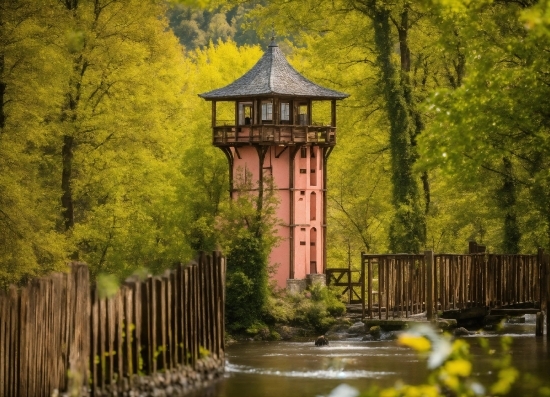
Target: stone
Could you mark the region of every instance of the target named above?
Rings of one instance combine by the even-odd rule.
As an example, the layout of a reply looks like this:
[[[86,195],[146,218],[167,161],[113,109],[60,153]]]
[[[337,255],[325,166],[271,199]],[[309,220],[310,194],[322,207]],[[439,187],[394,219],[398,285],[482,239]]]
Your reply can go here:
[[[380,326],[373,326],[369,328],[369,333],[373,338],[378,339],[379,339],[381,334],[381,330]]]
[[[326,275],[324,274],[307,274],[306,277],[306,283],[307,287],[314,285],[319,285],[326,286]]]
[[[459,327],[455,329],[453,333],[454,333],[455,336],[463,336],[468,335],[471,333],[466,328],[462,327]]]
[[[365,325],[362,321],[358,321],[352,325],[347,329],[347,333],[350,334],[364,334],[366,333],[366,329]]]
[[[437,320],[437,327],[440,329],[445,330],[449,330],[453,329],[457,327],[457,320],[455,319],[441,319]]]
[[[306,288],[306,280],[304,279],[287,279],[286,283],[288,292],[292,294],[299,294],[303,292]]]

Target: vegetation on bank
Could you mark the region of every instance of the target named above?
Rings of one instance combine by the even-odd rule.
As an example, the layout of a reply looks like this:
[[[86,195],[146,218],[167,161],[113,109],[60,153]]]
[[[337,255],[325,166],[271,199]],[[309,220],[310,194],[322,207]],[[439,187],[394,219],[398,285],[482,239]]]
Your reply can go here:
[[[271,288],[263,307],[255,316],[244,307],[237,311],[232,310],[228,300],[227,310],[228,330],[229,334],[238,338],[252,338],[264,340],[272,340],[289,339],[296,336],[310,336],[323,334],[345,314],[346,309],[338,293],[320,284],[314,284],[304,291],[292,293],[286,290]],[[228,296],[232,289],[228,286]]]

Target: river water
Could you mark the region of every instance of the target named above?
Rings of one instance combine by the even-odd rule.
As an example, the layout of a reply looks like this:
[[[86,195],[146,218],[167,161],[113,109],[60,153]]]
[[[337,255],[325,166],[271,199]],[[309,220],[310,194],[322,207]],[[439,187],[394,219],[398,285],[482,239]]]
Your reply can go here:
[[[222,397],[305,397],[330,396],[332,390],[340,385],[345,384],[365,391],[372,386],[387,387],[395,385],[398,381],[410,384],[420,384],[426,380],[427,370],[426,358],[421,358],[413,350],[398,345],[396,341],[367,341],[353,340],[331,341],[330,346],[318,347],[314,346],[313,339],[300,342],[243,342],[230,345],[227,349],[226,374],[224,378],[207,390],[202,391],[195,396]],[[465,340],[469,342],[474,364],[474,375],[483,385],[488,385],[497,378],[493,364],[494,360],[502,359],[499,335],[504,334],[512,336],[513,341],[511,351],[513,365],[523,373],[529,373],[541,379],[550,380],[550,354],[546,337],[535,337],[534,323],[526,324],[507,324],[501,334],[485,333],[481,336],[487,339],[495,353],[488,356],[479,344],[480,335],[466,336]],[[514,395],[531,395],[524,390]]]

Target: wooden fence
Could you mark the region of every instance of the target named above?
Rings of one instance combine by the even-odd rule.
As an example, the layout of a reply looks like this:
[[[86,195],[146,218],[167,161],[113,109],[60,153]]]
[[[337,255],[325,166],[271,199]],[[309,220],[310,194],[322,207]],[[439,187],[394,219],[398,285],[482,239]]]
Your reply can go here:
[[[70,273],[53,275],[33,281],[27,287],[19,289],[11,287],[8,292],[0,292],[0,396],[50,396],[54,389],[67,390],[70,381],[77,383],[76,387],[86,387],[90,379],[92,394],[98,394],[99,390],[131,387],[137,376],[172,370],[187,366],[194,367],[202,356],[210,355],[224,361],[224,316],[225,260],[218,252],[210,256],[202,254],[196,262],[180,266],[160,276],[150,277],[143,281],[128,279],[111,298],[100,298],[97,288],[90,285],[88,269],[85,265],[72,265]]]
[[[21,289],[11,286],[7,292],[0,292],[0,396],[49,396],[54,389],[65,389],[67,385],[67,374],[68,370],[79,371],[86,371],[89,358],[89,302],[90,288],[88,268],[81,265],[73,265],[70,273],[62,274],[54,274],[48,277],[34,280],[26,287]]]

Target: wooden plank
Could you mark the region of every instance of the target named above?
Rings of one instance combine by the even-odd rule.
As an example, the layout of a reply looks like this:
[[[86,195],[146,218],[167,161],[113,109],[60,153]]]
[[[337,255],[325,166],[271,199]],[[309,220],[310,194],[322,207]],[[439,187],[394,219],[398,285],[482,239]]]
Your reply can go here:
[[[59,273],[54,273],[52,276],[52,304],[49,316],[52,318],[52,335],[53,333],[52,356],[50,357],[52,372],[51,383],[53,387],[59,389],[61,383],[62,363],[60,360],[60,354],[62,342],[61,337],[61,313],[59,313],[59,308],[62,307],[62,303],[63,275]]]
[[[171,369],[175,367],[175,363],[173,359],[175,347],[174,348],[173,327],[172,323],[173,319],[173,303],[172,288],[173,290],[172,282],[171,271],[165,273],[164,277],[165,291],[164,289],[166,315],[165,316],[165,333],[167,349],[166,352],[167,368]]]
[[[15,286],[11,285],[8,290],[9,304],[9,335],[10,345],[8,346],[9,352],[9,357],[8,361],[9,365],[9,381],[8,396],[16,396],[19,394],[18,385],[18,373],[17,350],[19,331],[18,326],[19,321],[18,316],[18,292]]]
[[[221,322],[222,348],[225,353],[225,313],[226,291],[226,284],[227,264],[227,260],[224,256],[222,259],[221,274],[221,282],[223,283],[221,291],[222,291],[222,295],[221,314]]]
[[[8,380],[6,371],[8,366],[8,360],[6,356],[7,348],[9,341],[7,335],[7,302],[6,304],[7,299],[6,295],[3,290],[0,289],[0,396],[2,397],[7,396],[7,384]]]
[[[37,326],[38,322],[37,320],[38,316],[37,301],[40,299],[39,294],[39,284],[37,280],[33,280],[29,285],[29,318],[30,322],[28,325],[29,334],[33,337],[28,339],[28,346],[30,354],[28,369],[28,396],[35,396],[38,394],[37,389],[37,371],[38,367],[37,352],[37,345],[36,347],[38,333]]]
[[[38,315],[37,328],[38,332],[37,337],[37,356],[38,360],[37,377],[37,396],[47,396],[45,386],[46,381],[45,377],[46,357],[46,346],[48,342],[46,340],[45,313],[46,309],[47,289],[45,279],[38,279],[39,289],[39,299],[37,302],[37,311]]]
[[[86,375],[82,377],[82,387],[87,386],[88,382],[89,365],[91,334],[91,325],[89,320],[91,316],[91,306],[90,283],[90,274],[88,266],[79,265],[79,288],[80,292],[79,301],[83,310],[79,311],[80,315],[81,333],[80,338],[81,342],[81,360],[80,358],[81,365],[80,372]]]
[[[205,255],[204,269],[203,272],[205,292],[205,311],[206,319],[205,323],[207,328],[206,329],[206,347],[213,355],[214,351],[214,337],[213,333],[214,327],[213,315],[212,290],[212,274],[211,270],[212,263],[212,259],[211,255]]]
[[[119,386],[121,386],[123,378],[126,374],[125,369],[125,362],[127,358],[125,346],[127,344],[127,340],[129,336],[126,332],[126,328],[124,324],[124,302],[126,294],[126,287],[122,284],[113,299],[115,300],[116,322],[116,333],[115,344],[116,348],[115,352],[116,366],[115,375]]]
[[[204,271],[205,254],[204,252],[200,254],[199,265],[197,268],[197,275],[198,287],[197,291],[198,305],[199,314],[198,315],[199,343],[199,348],[201,347],[205,348],[207,345],[206,324],[205,299]]]
[[[216,329],[217,325],[215,314],[215,310],[214,291],[215,287],[214,280],[214,260],[213,256],[209,255],[208,257],[207,278],[208,285],[207,286],[208,291],[209,309],[209,327],[208,329],[210,334],[209,338],[209,342],[210,346],[209,349],[214,355],[216,352],[215,342],[216,338]]]
[[[100,364],[101,366],[101,361],[99,345],[99,302],[97,289],[94,285],[91,292],[92,305],[91,308],[92,315],[91,320],[91,358],[90,356],[91,363],[92,389],[92,394],[97,395],[99,382],[99,378],[101,373]]]
[[[175,368],[180,362],[179,358],[180,352],[180,344],[181,340],[180,335],[180,322],[178,321],[180,314],[181,305],[180,304],[178,290],[179,285],[178,274],[178,270],[177,268],[170,272],[170,282],[171,288],[170,292],[171,298],[171,325],[172,335],[171,333],[172,341],[171,356],[172,364]]]
[[[158,359],[157,362],[158,365],[157,370],[168,370],[166,352],[167,345],[166,330],[165,323],[166,325],[166,307],[165,290],[166,286],[164,277],[160,278],[157,278],[157,313],[156,330],[158,343],[157,348]]]
[[[124,326],[124,332],[125,336],[123,350],[124,348],[123,376],[127,378],[130,383],[134,372],[133,342],[134,341],[135,321],[133,314],[134,301],[133,300],[133,291],[131,286],[127,283],[125,286],[123,293]]]
[[[434,265],[434,258],[433,251],[425,251],[426,265],[427,284],[426,299],[426,308],[428,322],[434,320],[434,273],[433,269]]]
[[[185,306],[184,315],[184,352],[185,364],[189,365],[191,361],[191,357],[192,353],[191,348],[192,343],[191,324],[192,306],[191,308],[190,289],[190,267],[187,267],[184,271],[183,275],[184,279],[184,287],[183,294]]]
[[[99,300],[99,352],[100,368],[98,380],[98,388],[104,388],[108,383],[108,358],[107,353],[108,349],[107,345],[108,341],[107,311],[106,309],[107,303],[105,298]]]
[[[196,368],[196,363],[198,359],[199,355],[200,336],[198,326],[200,318],[199,308],[198,291],[199,293],[198,284],[198,267],[196,264],[191,267],[191,287],[192,317],[191,321],[192,329],[192,335],[193,339],[192,344],[192,364],[193,368]]]
[[[28,365],[29,355],[28,344],[27,344],[29,336],[28,331],[29,321],[28,317],[29,315],[28,311],[29,305],[29,289],[28,286],[20,289],[20,316],[21,320],[20,325],[20,360],[19,367],[20,371],[19,382],[19,390],[20,396],[28,396]],[[1,339],[1,329],[0,332],[0,348],[2,348]],[[0,322],[1,320],[1,313],[0,315]],[[1,386],[0,388],[0,394],[1,392]]]
[[[223,357],[223,342],[224,338],[223,331],[223,325],[224,321],[222,313],[224,281],[222,277],[222,265],[223,257],[220,252],[216,251],[215,269],[216,283],[216,298],[215,296],[216,304],[216,311],[217,331],[218,329],[217,336],[218,344],[217,349],[217,353],[218,358]]]
[[[106,299],[107,316],[107,346],[108,354],[107,379],[106,377],[107,384],[112,385],[115,378],[115,373],[116,369],[115,364],[115,353],[116,349],[115,340],[116,330],[117,326],[116,321],[116,313],[115,309],[116,301],[114,297]]]
[[[378,266],[378,319],[381,320],[382,318],[382,294],[384,283],[384,268],[381,264],[381,260],[378,260],[376,265]]]
[[[176,276],[177,284],[176,290],[177,294],[178,312],[176,317],[178,337],[179,342],[178,345],[178,363],[184,366],[185,362],[185,320],[184,315],[185,311],[184,290],[185,286],[184,281],[184,272],[183,265],[180,263],[177,268]]]

